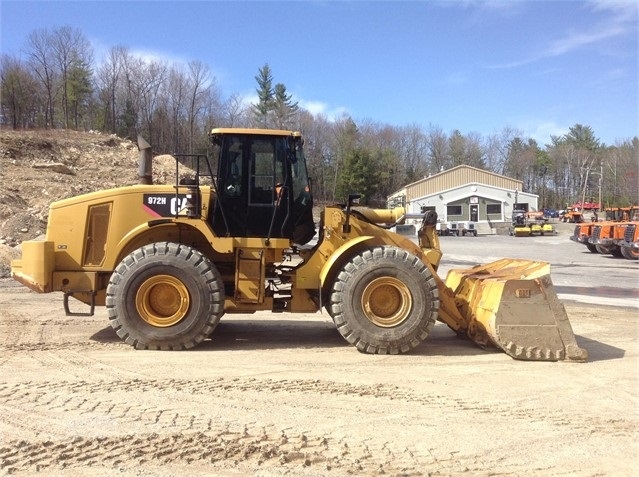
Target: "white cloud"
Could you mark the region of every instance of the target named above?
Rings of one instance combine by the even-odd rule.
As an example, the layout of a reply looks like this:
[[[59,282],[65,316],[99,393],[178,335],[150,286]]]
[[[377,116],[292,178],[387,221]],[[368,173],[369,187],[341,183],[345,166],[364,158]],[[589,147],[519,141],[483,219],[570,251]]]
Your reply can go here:
[[[296,99],[300,107],[308,111],[315,116],[320,115],[326,117],[329,121],[333,121],[346,114],[348,114],[348,109],[345,107],[332,107],[326,103],[319,101]]]
[[[129,50],[132,55],[145,61],[146,62],[155,62],[166,63],[170,65],[184,65],[188,64],[189,60],[169,53],[150,49],[140,48],[131,48]]]
[[[550,143],[551,136],[557,136],[561,137],[569,132],[569,127],[560,125],[553,121],[543,120],[535,121],[537,120],[531,120],[525,122],[518,127],[524,132],[525,136],[532,138],[541,146]]]
[[[241,102],[243,106],[247,108],[252,106],[253,105],[258,103],[259,101],[258,95],[253,90],[252,92],[246,93],[241,93],[239,94],[239,98],[241,98]]]
[[[614,23],[603,25],[601,29],[586,32],[580,32],[572,33],[563,38],[553,41],[545,52],[540,55],[540,57],[555,57],[607,39],[621,35],[626,32],[626,28],[622,24]]]
[[[182,57],[165,52],[145,48],[125,47],[126,51],[132,56],[143,60],[146,62],[164,62],[170,65],[186,65],[190,61]],[[94,57],[96,64],[102,64],[107,58],[111,49],[118,45],[107,44],[100,39],[95,38],[91,38],[90,41],[94,53]]]
[[[561,37],[557,38],[550,42],[541,50],[522,59],[491,67],[497,69],[504,69],[513,68],[533,63],[544,59],[558,57],[589,46],[598,44],[606,40],[626,35],[636,35],[637,11],[637,5],[635,1],[596,0],[587,3],[593,12],[598,12],[603,18],[597,23],[582,31],[568,31]]]
[[[335,121],[345,114],[349,114],[347,107],[333,107],[324,102],[312,100],[301,99],[292,92],[292,101],[298,103],[299,107],[307,111],[315,116],[324,116],[329,121]],[[240,93],[237,95],[242,105],[247,108],[259,102],[258,96],[254,90],[250,90],[252,91]]]

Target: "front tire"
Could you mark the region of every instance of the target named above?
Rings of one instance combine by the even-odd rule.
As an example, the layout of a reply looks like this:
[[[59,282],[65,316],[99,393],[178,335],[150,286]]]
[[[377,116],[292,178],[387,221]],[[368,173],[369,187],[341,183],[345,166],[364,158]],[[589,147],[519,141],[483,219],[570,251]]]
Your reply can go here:
[[[622,246],[621,248],[621,252],[624,258],[631,260],[638,260],[639,258],[639,251],[634,251],[636,250],[629,246]]]
[[[125,257],[112,274],[106,293],[106,305],[110,324],[122,340],[138,349],[180,350],[194,347],[211,334],[224,312],[224,289],[221,276],[213,264],[197,250],[181,244],[162,242],[144,246]]]
[[[596,245],[595,247],[598,253],[603,255],[607,255],[612,254],[611,248],[608,246],[600,245]]]
[[[623,258],[623,253],[622,255],[621,247],[618,245],[614,244],[610,246],[610,254],[616,258]]]
[[[334,284],[330,298],[330,313],[340,334],[360,351],[373,354],[395,354],[407,352],[425,340],[437,319],[439,304],[437,285],[428,267],[418,258],[404,250],[394,247],[377,247],[362,252],[351,259],[340,272]]]

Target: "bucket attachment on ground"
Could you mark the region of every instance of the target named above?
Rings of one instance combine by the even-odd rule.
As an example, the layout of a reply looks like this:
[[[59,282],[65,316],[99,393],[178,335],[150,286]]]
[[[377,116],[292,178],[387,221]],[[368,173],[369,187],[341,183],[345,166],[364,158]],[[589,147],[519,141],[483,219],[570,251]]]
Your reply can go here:
[[[450,270],[445,283],[454,293],[456,305],[467,323],[467,335],[476,343],[483,346],[492,343],[515,359],[550,361],[568,360],[585,362],[588,352],[578,346],[565,310],[557,296],[550,277],[550,263],[517,259],[502,259],[494,262],[469,269]]]

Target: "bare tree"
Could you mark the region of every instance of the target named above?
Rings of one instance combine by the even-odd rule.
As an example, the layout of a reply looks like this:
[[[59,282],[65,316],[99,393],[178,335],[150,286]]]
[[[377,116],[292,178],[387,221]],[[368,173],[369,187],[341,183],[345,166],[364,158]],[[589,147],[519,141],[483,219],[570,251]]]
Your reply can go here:
[[[298,128],[304,134],[305,142],[304,150],[307,161],[308,173],[313,185],[314,200],[323,203],[334,200],[334,186],[336,162],[334,141],[335,137],[334,124],[322,115],[313,115],[305,110],[301,109],[298,115]]]
[[[602,177],[602,193],[607,204],[623,206],[626,205],[636,205],[639,201],[639,138],[635,137],[631,140],[620,141],[614,146],[606,148],[602,155],[602,165],[601,169]]]
[[[37,84],[36,80],[27,66],[20,60],[16,57],[3,54],[0,63],[0,95],[2,107],[2,116],[9,119],[13,129],[34,127],[36,119],[35,115],[38,109],[40,100],[37,90]]]
[[[420,126],[413,124],[400,129],[400,156],[402,159],[402,165],[405,171],[405,175],[404,180],[409,183],[420,179],[427,175],[428,165],[428,146],[427,137]],[[394,184],[395,188],[400,188],[403,184]]]
[[[245,126],[249,124],[249,116],[251,112],[250,108],[239,94],[236,93],[231,95],[223,105],[222,107],[223,113],[223,124],[229,127]]]
[[[509,152],[509,145],[515,137],[524,137],[524,132],[510,127],[506,127],[496,134],[489,135],[486,141],[484,150],[485,154],[486,169],[498,174],[504,174]]]
[[[188,63],[189,77],[189,84],[188,121],[188,147],[189,153],[193,153],[196,130],[196,125],[199,117],[201,117],[206,107],[212,91],[212,81],[209,67],[200,61],[192,61]]]
[[[109,49],[105,60],[97,70],[96,79],[98,83],[99,95],[104,107],[104,122],[106,129],[114,133],[117,131],[117,125],[119,109],[120,106],[117,101],[117,96],[119,88],[121,88],[121,80],[124,67],[123,60],[127,53],[126,47],[122,46],[116,46]]]
[[[441,128],[430,124],[426,140],[426,145],[430,162],[430,170],[434,173],[438,173],[450,167],[451,167],[448,160],[449,155],[448,152],[448,138]]]
[[[165,102],[166,104],[160,107],[168,110],[169,116],[168,128],[170,132],[171,142],[169,148],[173,151],[182,151],[182,144],[181,137],[187,115],[187,107],[189,91],[191,88],[190,81],[182,68],[175,66],[169,69],[166,87],[163,88],[166,99],[160,102]],[[163,135],[163,131],[159,130],[159,134]]]
[[[54,119],[57,76],[54,61],[54,53],[51,41],[51,36],[47,29],[39,29],[31,33],[28,38],[28,53],[29,61],[34,72],[41,84],[46,94],[46,102],[44,110],[44,127],[49,128],[54,127]]]
[[[63,123],[65,128],[69,128],[70,110],[70,89],[75,87],[77,92],[77,86],[79,81],[83,81],[91,75],[90,70],[93,58],[92,49],[89,42],[79,30],[69,26],[64,26],[53,31],[50,36],[50,40],[54,61],[60,77],[60,88],[62,93],[61,102],[63,114]]]

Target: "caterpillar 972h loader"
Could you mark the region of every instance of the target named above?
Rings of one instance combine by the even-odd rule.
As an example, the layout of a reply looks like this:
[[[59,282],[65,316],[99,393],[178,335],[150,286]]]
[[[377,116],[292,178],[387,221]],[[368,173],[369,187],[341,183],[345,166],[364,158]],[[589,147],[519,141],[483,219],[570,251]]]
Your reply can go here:
[[[37,292],[63,291],[65,312],[74,316],[68,304],[71,297],[90,305],[91,315],[95,306],[106,305],[111,326],[122,340],[139,349],[182,349],[194,347],[210,335],[224,313],[251,313],[261,310],[296,313],[315,312],[325,307],[342,336],[363,353],[394,354],[410,351],[426,338],[437,319],[484,347],[492,343],[516,359],[585,361],[587,353],[577,345],[568,318],[552,287],[548,263],[505,259],[468,270],[450,271],[447,284],[435,274],[441,258],[434,211],[425,215],[417,243],[388,229],[404,217],[403,207],[387,210],[356,207],[356,196],[350,196],[347,203],[326,207],[321,214],[317,243],[309,245],[316,233],[301,135],[296,132],[274,130],[214,129],[210,136],[216,151],[212,158],[203,156],[190,179],[178,179],[178,166],[175,185],[151,185],[150,145],[141,143],[140,184],[87,194],[55,202],[50,207],[46,240],[23,242],[21,259],[12,263],[12,277]]]

